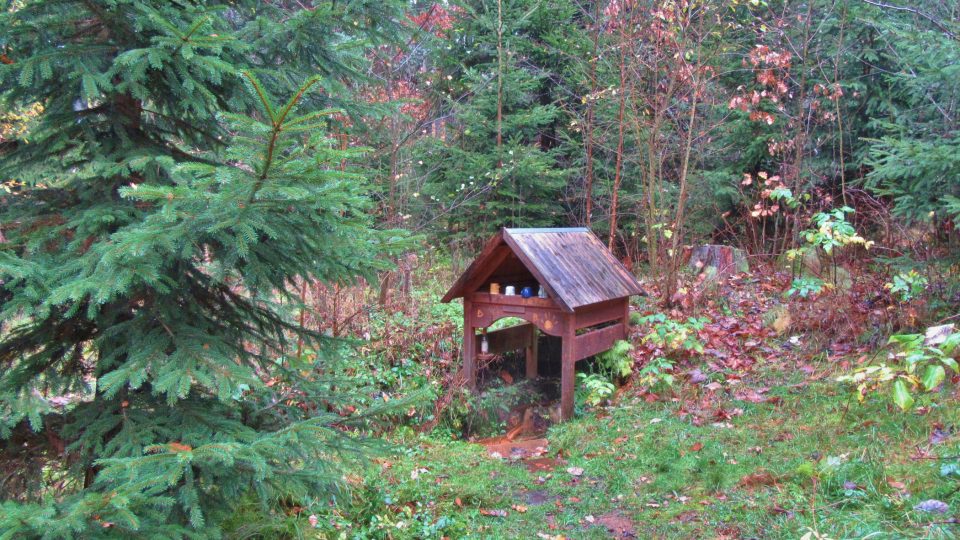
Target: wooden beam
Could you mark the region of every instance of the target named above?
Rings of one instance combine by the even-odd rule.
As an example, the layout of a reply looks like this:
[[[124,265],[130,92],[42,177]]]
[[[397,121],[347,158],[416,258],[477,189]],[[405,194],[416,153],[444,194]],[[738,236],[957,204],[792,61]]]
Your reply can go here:
[[[476,375],[476,344],[473,319],[474,320],[471,303],[468,299],[464,299],[463,358],[463,365],[464,375],[467,386],[471,389],[476,389],[477,378]]]
[[[462,285],[462,295],[466,296],[475,291],[491,276],[511,253],[511,249],[505,245],[500,245],[488,256],[474,272],[472,276]]]
[[[458,297],[464,296],[464,286],[469,279],[479,270],[483,260],[490,256],[493,252],[503,241],[504,232],[501,230],[496,233],[488,242],[464,273],[458,279],[440,301],[444,303],[447,303]]]
[[[629,305],[629,301],[625,298],[604,302],[583,307],[576,311],[576,328],[581,329],[614,320],[618,320],[624,317],[625,307]]]
[[[525,326],[529,326],[529,331],[530,335],[529,339],[529,343],[526,349],[526,375],[527,379],[535,379],[538,375],[538,330],[533,324]]]
[[[573,315],[571,314],[567,316],[567,323],[562,337],[561,354],[561,416],[562,420],[568,420],[572,418],[574,414],[575,370],[575,335]]]
[[[488,353],[495,354],[529,348],[530,344],[531,336],[531,330],[536,328],[531,324],[527,323],[506,328],[486,333],[488,344]],[[477,335],[475,339],[477,350],[482,339],[482,335]]]
[[[501,305],[509,305],[542,308],[560,310],[556,303],[550,298],[545,299],[534,296],[530,298],[524,298],[518,294],[511,296],[500,294],[495,295],[484,292],[475,292],[469,298],[475,303],[481,303]]]
[[[615,342],[626,337],[625,325],[623,322],[597,330],[594,330],[575,337],[574,344],[574,357],[576,362],[580,360],[606,350],[610,349]]]

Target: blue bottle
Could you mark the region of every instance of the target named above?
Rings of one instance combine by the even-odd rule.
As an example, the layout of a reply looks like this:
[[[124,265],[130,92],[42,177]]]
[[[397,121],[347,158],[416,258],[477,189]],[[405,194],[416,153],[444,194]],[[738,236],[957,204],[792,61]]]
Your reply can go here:
[[[531,298],[533,295],[533,291],[531,287],[523,287],[521,291],[521,296],[524,298]]]

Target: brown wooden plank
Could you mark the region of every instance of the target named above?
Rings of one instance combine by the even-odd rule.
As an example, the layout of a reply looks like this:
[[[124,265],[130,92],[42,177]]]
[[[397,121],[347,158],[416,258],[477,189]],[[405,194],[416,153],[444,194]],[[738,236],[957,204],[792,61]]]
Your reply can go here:
[[[621,299],[617,300],[607,301],[579,308],[576,312],[576,329],[580,329],[614,320],[622,319],[624,316],[624,305],[628,303],[628,299]]]
[[[567,313],[559,310],[555,307],[547,308],[512,306],[493,304],[471,304],[471,322],[475,328],[484,328],[488,327],[498,320],[507,317],[516,317],[521,318],[535,325],[546,334],[554,336],[561,336],[566,329]]]
[[[529,325],[530,333],[529,343],[526,349],[526,370],[525,370],[527,379],[535,379],[538,375],[538,333],[537,328],[533,325]]]
[[[476,304],[489,304],[519,306],[559,309],[555,302],[550,299],[544,299],[536,297],[528,298],[524,298],[518,295],[509,296],[502,294],[496,295],[480,292],[476,292],[471,295],[472,302]]]
[[[569,320],[562,337],[561,354],[561,419],[568,420],[572,418],[574,414],[575,372],[575,334],[573,321]],[[566,316],[570,319],[574,318],[571,314]]]
[[[625,330],[625,325],[622,323],[596,330],[577,336],[574,341],[574,356],[575,360],[580,360],[604,351],[610,349],[617,340],[624,339],[626,335]]]
[[[489,354],[495,354],[529,348],[533,325],[528,323],[510,327],[490,332],[487,333],[488,347]],[[476,350],[480,350],[481,335],[476,335]]]
[[[467,386],[472,389],[476,389],[476,341],[470,336],[474,336],[474,325],[473,312],[470,300],[464,300],[464,320],[463,359],[463,368]]]

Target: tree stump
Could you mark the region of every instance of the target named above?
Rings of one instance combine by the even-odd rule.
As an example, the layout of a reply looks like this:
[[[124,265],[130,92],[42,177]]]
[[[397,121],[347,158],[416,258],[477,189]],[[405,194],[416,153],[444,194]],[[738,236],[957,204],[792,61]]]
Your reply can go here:
[[[689,266],[699,273],[708,269],[718,277],[749,271],[749,265],[745,253],[740,249],[729,246],[708,244],[694,248],[690,257]]]

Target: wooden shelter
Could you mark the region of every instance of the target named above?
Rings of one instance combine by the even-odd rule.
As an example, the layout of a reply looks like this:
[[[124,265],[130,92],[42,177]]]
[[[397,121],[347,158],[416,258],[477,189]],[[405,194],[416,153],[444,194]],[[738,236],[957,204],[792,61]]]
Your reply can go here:
[[[529,379],[537,376],[537,330],[561,338],[561,417],[568,419],[573,416],[575,372],[575,362],[611,348],[616,340],[625,339],[629,318],[629,297],[643,291],[634,277],[587,228],[517,229],[504,228],[489,240],[479,255],[445,295],[443,302],[463,297],[464,311],[464,372],[469,386],[476,387],[476,355],[485,338],[488,354],[521,349],[526,349],[526,374]],[[486,328],[505,316],[525,319],[525,324],[487,333]],[[520,293],[524,287],[530,287],[535,296],[523,299]],[[514,286],[516,294],[509,296],[505,294],[507,286]],[[536,296],[542,285],[546,298]],[[477,336],[476,329],[482,329],[483,333]]]

